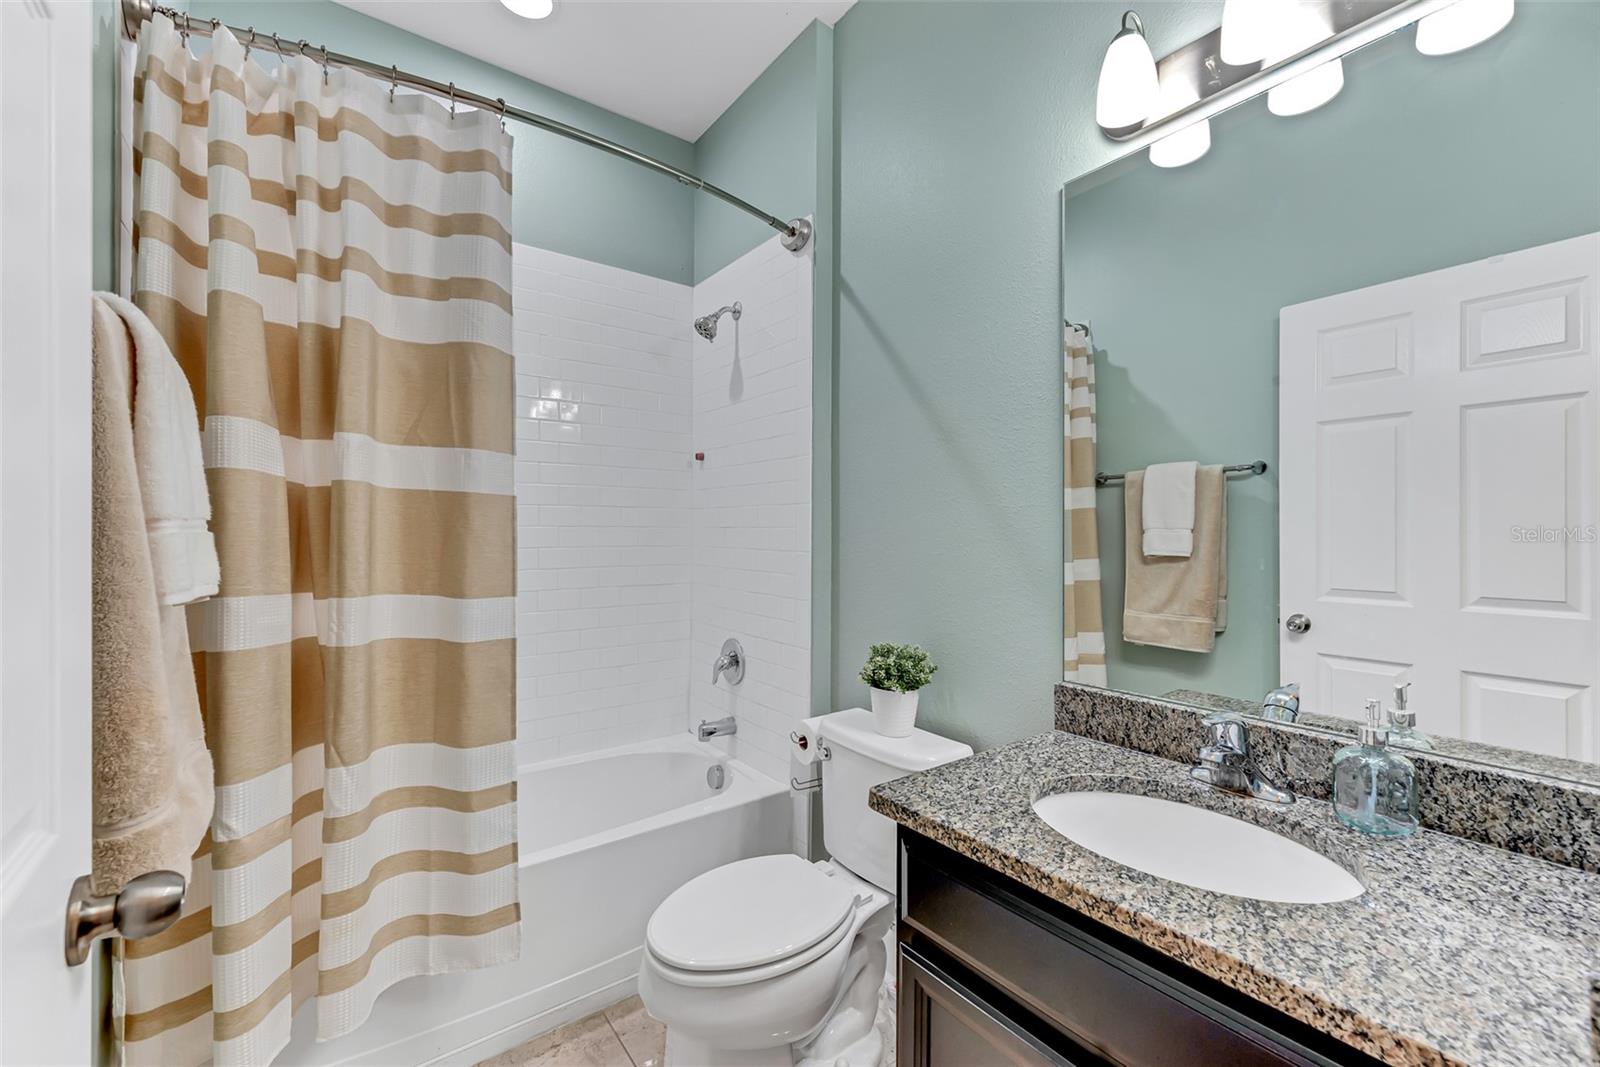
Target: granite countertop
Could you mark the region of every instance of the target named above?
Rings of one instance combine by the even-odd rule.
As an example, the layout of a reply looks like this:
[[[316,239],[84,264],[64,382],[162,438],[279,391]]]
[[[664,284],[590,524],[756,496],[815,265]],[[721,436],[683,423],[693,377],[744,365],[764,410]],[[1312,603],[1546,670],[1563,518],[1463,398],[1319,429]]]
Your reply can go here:
[[[1428,831],[1394,842],[1372,839],[1337,825],[1329,803],[1302,798],[1287,808],[1225,794],[1191,781],[1181,764],[1062,732],[1052,731],[879,786],[870,799],[872,809],[1239,990],[1393,1064],[1458,1063],[1539,1067],[1598,1063],[1590,1004],[1592,976],[1600,959],[1600,876]],[[1348,902],[1310,905],[1268,903],[1204,891],[1150,876],[1083,849],[1046,825],[1030,809],[1037,796],[1084,788],[1140,793],[1185,801],[1274,829],[1340,862],[1368,887],[1364,895]]]

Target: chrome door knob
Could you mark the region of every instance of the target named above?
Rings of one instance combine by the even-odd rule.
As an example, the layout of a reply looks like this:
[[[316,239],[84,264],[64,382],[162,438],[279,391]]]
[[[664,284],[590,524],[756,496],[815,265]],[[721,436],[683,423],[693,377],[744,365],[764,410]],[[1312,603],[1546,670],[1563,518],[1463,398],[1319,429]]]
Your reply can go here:
[[[86,961],[93,942],[114,932],[132,940],[152,936],[168,928],[179,916],[186,892],[185,879],[174,871],[160,870],[143,874],[129,881],[119,893],[100,895],[92,893],[90,876],[79,876],[72,885],[66,912],[65,955],[68,966],[77,966]]]
[[[1303,634],[1311,630],[1311,619],[1303,613],[1293,613],[1285,622],[1285,627],[1291,634]]]

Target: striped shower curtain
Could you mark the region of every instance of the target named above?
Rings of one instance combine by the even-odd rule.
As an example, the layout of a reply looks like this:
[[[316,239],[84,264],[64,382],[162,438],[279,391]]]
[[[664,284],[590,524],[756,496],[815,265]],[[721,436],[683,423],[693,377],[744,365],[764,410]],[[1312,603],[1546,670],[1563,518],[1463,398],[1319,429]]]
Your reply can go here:
[[[296,54],[268,71],[223,28],[201,61],[161,15],[143,29],[135,71],[134,299],[163,332],[189,377],[200,407],[222,582],[219,596],[192,609],[189,624],[217,787],[214,822],[198,853],[183,918],[159,937],[121,944],[113,999],[128,1064],[267,1064],[287,1041],[294,1009],[313,1000],[319,1038],[337,1037],[361,1024],[384,989],[405,977],[480,967],[514,959],[519,951],[514,764],[514,523],[509,139],[496,116],[447,106]]]
[[[1107,684],[1096,510],[1095,459],[1096,428],[1093,351],[1086,332],[1076,324],[1065,325],[1063,353],[1063,407],[1064,448],[1063,459],[1064,515],[1063,679],[1103,686]]]

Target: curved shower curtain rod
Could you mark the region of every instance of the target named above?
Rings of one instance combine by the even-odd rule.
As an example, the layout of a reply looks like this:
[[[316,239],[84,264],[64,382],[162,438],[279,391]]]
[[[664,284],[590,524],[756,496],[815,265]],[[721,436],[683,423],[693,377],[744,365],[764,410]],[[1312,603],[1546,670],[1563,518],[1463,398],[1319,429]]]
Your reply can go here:
[[[304,40],[284,43],[275,35],[229,25],[225,26],[237,39],[249,38],[255,48],[270,48],[281,55],[295,51],[326,64],[358,69],[395,85],[404,85],[511,118],[633,162],[706,193],[754,217],[780,233],[780,243],[789,250],[799,252],[808,244],[812,231],[811,223],[803,217],[785,221],[760,209],[741,198],[682,169],[566,123],[507,104],[503,98],[491,98],[419,75],[329,50]],[[136,40],[140,27],[157,13],[168,16],[186,34],[208,36],[226,25],[219,20],[194,18],[186,12],[157,4],[150,0],[120,0],[126,35]]]

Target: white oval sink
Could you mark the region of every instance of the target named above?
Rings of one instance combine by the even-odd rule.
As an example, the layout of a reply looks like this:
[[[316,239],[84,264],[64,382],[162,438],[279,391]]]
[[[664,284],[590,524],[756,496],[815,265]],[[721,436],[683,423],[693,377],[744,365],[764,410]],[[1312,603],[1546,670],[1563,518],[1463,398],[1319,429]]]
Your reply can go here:
[[[1046,796],[1033,803],[1034,810],[1048,825],[1083,847],[1114,861],[1167,880],[1218,893],[1281,903],[1330,903],[1359,897],[1365,887],[1344,867],[1311,849],[1262,827],[1207,809],[1148,796],[1102,791],[1075,791]]]

